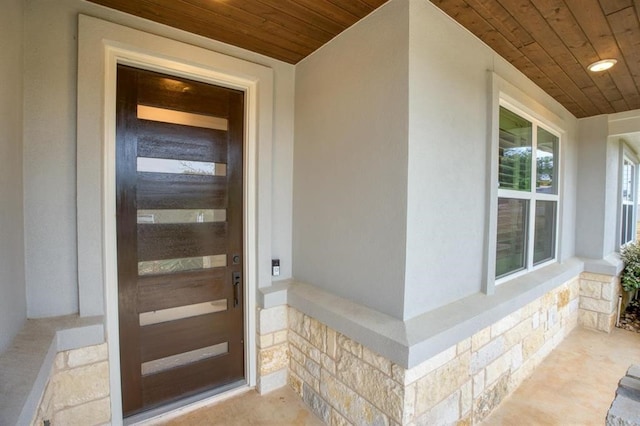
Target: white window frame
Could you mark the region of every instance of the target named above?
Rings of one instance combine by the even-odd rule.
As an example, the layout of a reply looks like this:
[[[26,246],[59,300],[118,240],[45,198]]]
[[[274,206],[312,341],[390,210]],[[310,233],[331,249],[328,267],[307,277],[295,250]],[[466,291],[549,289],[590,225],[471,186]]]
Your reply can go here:
[[[617,238],[616,243],[619,250],[628,244],[636,241],[637,223],[638,195],[638,176],[639,172],[638,168],[639,164],[638,159],[631,149],[627,146],[626,142],[621,141],[621,147],[619,167],[619,192],[618,211]],[[633,199],[631,206],[633,206],[632,211],[633,216],[632,223],[632,240],[622,242],[623,213],[624,215],[623,206],[626,205],[623,193],[624,189],[624,166],[626,160],[634,167],[632,187]]]
[[[496,286],[550,264],[558,262],[559,238],[560,206],[561,198],[560,194],[561,168],[560,154],[562,145],[562,134],[554,130],[552,126],[537,118],[521,108],[502,97],[499,102],[499,107],[503,107],[528,121],[532,124],[532,138],[531,185],[530,191],[523,191],[503,189],[498,188],[497,195],[493,201],[497,204],[499,198],[527,200],[528,204],[526,236],[527,234],[525,268],[499,278],[494,278]],[[555,168],[555,184],[557,189],[556,194],[539,193],[536,189],[537,166],[536,153],[538,135],[537,128],[541,128],[557,137],[558,141],[557,158],[554,158]],[[554,237],[554,254],[553,258],[535,265],[534,264],[535,224],[536,201],[551,201],[556,202]],[[497,214],[495,220],[495,228],[497,234]],[[498,167],[497,160],[493,167]],[[496,247],[494,245],[493,249],[495,254]]]

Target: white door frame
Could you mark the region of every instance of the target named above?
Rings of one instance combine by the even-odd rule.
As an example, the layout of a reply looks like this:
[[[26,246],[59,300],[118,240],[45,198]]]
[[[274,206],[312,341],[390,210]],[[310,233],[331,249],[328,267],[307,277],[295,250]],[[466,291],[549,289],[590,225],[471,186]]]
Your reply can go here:
[[[116,68],[120,63],[245,91],[244,186],[245,364],[245,375],[249,386],[255,386],[257,378],[256,349],[256,294],[258,288],[270,284],[269,265],[271,237],[271,166],[273,74],[269,68],[208,50],[86,16],[79,16],[78,113],[78,269],[80,309],[81,315],[96,315],[101,304],[104,308],[106,333],[109,350],[111,410],[113,425],[122,423],[121,389],[119,355],[115,179],[115,142]],[[268,265],[263,272],[258,265]],[[101,268],[90,267],[101,263]]]

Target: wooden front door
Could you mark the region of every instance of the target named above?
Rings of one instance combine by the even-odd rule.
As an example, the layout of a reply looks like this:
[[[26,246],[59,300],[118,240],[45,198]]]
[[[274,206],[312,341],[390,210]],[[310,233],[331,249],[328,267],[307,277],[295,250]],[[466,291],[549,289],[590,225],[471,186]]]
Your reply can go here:
[[[118,66],[116,137],[117,231],[120,353],[124,415],[128,416],[164,403],[244,379],[243,234],[243,172],[244,94],[238,91],[125,66]]]

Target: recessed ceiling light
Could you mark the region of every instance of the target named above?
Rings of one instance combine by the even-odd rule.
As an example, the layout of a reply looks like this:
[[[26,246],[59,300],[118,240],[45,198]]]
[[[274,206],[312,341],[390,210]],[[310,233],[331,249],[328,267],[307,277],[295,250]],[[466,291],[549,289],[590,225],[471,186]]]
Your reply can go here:
[[[615,59],[605,59],[593,63],[588,66],[588,69],[593,72],[599,72],[607,70],[614,66],[617,62],[617,60]]]

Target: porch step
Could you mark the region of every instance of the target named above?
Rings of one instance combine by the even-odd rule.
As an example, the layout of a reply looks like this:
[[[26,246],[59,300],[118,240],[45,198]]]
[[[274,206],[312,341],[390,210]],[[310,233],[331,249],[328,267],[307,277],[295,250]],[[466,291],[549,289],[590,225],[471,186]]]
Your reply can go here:
[[[640,365],[632,365],[628,370],[626,376],[620,380],[618,388],[616,392],[616,396],[607,414],[606,423],[607,426],[640,426]]]

